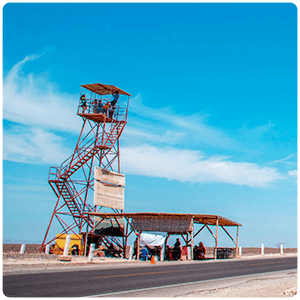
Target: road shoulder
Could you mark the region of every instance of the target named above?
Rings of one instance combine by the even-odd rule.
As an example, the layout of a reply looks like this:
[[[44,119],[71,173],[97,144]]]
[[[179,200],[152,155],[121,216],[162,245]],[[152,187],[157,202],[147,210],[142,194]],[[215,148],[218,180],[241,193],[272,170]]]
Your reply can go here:
[[[93,297],[185,297],[212,297],[216,298],[221,297],[293,297],[297,292],[297,270],[290,270],[288,271],[282,271],[252,275],[248,275],[204,281],[192,283],[179,284],[160,287],[136,290],[132,291],[96,295]]]

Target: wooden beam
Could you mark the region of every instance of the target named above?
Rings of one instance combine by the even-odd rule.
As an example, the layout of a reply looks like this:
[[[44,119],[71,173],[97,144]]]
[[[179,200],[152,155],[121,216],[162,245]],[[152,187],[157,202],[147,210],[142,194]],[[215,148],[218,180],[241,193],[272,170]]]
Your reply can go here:
[[[181,233],[181,235],[186,244],[188,243],[188,239],[184,237],[183,233]]]
[[[198,231],[193,237],[195,238],[206,226],[207,225],[203,225],[203,227],[199,230]]]
[[[205,224],[205,225],[210,232],[214,238],[215,240],[216,238],[214,234],[210,228],[209,228],[207,224]]]
[[[217,253],[218,239],[218,217],[216,220],[216,231],[215,246],[214,255],[214,259],[217,259]]]
[[[239,231],[239,225],[237,226],[237,230],[236,245],[236,259],[238,256],[238,245]]]
[[[139,260],[140,248],[140,236],[141,232],[138,232],[137,241],[136,257],[136,260]]]
[[[165,248],[166,250],[167,242],[167,241],[170,235],[168,232],[165,240]]]
[[[190,234],[191,238],[191,260],[193,260],[193,243],[194,245],[193,238],[193,230]]]
[[[106,218],[103,218],[100,222],[96,223],[97,224],[92,227],[92,229],[89,231],[89,233],[92,232],[98,225],[100,225]],[[95,224],[95,223],[94,224]]]
[[[231,238],[235,245],[237,245],[237,244],[233,238],[228,232],[222,225],[220,225],[230,238]]]
[[[126,236],[128,237],[135,231],[131,230],[130,230],[129,234]]]
[[[129,226],[131,230],[131,227],[129,222],[129,218],[125,217],[123,218],[126,220],[126,224],[125,237],[123,237],[123,241],[124,253],[124,258],[129,258],[127,257],[126,256],[126,250],[127,246],[128,238],[132,232],[132,229],[129,234]]]
[[[194,235],[193,237],[193,231],[189,232],[187,232],[188,236],[188,243],[190,243],[193,239]]]

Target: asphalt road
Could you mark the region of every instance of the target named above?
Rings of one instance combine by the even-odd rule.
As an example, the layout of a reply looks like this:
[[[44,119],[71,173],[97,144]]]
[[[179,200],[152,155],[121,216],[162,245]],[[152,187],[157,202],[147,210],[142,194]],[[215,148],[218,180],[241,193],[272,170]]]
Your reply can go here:
[[[282,257],[284,258],[233,260],[202,261],[193,263],[161,264],[147,265],[142,267],[105,269],[65,272],[11,275],[3,275],[3,292],[8,297],[72,297],[89,296],[107,294],[114,292],[126,291],[179,284],[204,281],[212,279],[225,278],[244,275],[257,274],[268,272],[297,269],[297,257]]]

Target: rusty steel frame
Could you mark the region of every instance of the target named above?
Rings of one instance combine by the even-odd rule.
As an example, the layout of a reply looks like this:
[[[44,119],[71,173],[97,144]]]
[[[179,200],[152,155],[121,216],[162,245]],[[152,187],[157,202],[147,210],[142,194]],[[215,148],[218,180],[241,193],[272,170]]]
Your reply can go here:
[[[105,116],[100,118],[94,114],[79,115],[80,103],[79,101],[77,114],[83,119],[83,123],[73,154],[68,158],[58,167],[51,167],[49,173],[48,181],[57,198],[55,206],[40,249],[40,253],[47,244],[52,243],[56,237],[47,240],[51,226],[56,218],[63,230],[58,234],[71,233],[78,235],[85,229],[87,234],[94,225],[93,217],[86,214],[89,212],[98,212],[105,207],[94,205],[91,200],[94,189],[94,167],[97,166],[103,169],[120,172],[120,148],[119,139],[127,122],[128,109],[130,96],[128,96],[127,107],[122,108],[118,107],[118,112],[123,112],[114,119]],[[107,237],[108,241],[121,245],[122,243],[117,239]],[[112,209],[116,213],[122,212],[122,210]],[[127,238],[123,238],[123,243],[127,242]]]

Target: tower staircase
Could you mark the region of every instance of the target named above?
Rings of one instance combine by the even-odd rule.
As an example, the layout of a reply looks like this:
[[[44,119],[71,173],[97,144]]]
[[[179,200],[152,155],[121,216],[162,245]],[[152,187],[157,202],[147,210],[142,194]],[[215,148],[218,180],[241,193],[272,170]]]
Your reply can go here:
[[[125,115],[123,114],[121,118],[108,123],[104,123],[103,130],[98,134],[94,136],[86,142],[84,140],[80,142],[77,148],[78,150],[62,163],[60,167],[51,167],[49,174],[49,183],[57,196],[61,196],[74,220],[79,227],[79,219],[83,220],[88,223],[89,226],[93,227],[93,219],[85,213],[94,211],[92,206],[88,204],[85,205],[71,180],[71,176],[84,165],[94,156],[102,150],[106,153],[110,152],[115,143],[120,136],[126,124]]]

